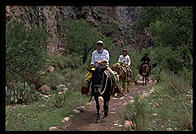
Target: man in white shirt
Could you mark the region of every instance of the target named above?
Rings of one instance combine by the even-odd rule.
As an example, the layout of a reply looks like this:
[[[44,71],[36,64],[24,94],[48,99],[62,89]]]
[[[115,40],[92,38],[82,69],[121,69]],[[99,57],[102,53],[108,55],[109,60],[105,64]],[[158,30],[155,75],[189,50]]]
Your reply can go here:
[[[128,76],[129,78],[133,72],[132,71],[130,68],[131,61],[129,55],[127,55],[127,50],[125,47],[123,50],[123,54],[119,56],[118,62],[128,70],[127,74]]]
[[[112,71],[112,70],[109,66],[109,52],[105,49],[103,47],[104,44],[103,41],[97,41],[97,49],[93,51],[91,59],[91,68],[95,68],[99,66],[99,67],[104,68],[106,68],[107,71],[104,72],[108,74],[107,75],[111,76],[111,78],[115,81],[119,81],[119,78],[116,72]],[[108,72],[110,73],[107,73]]]
[[[109,52],[105,49],[103,47],[104,44],[103,41],[97,41],[96,46],[97,44],[97,49],[93,51],[91,59],[91,69],[93,70],[97,67],[106,68],[106,70],[104,71],[108,77],[109,75],[111,78],[112,79],[116,82],[120,81],[119,80],[119,77],[117,73],[113,71],[112,70],[109,66]],[[86,87],[87,89],[87,93],[89,90],[90,84],[90,80],[92,76],[93,75],[89,72],[85,75],[85,79],[87,82],[87,87],[86,86],[81,87],[84,88],[86,91]]]
[[[91,67],[94,68],[92,67],[97,67],[98,65],[102,65],[109,66],[109,52],[105,49],[103,47],[103,41],[97,41],[97,49],[94,51],[93,51],[91,59]]]
[[[119,56],[118,62],[123,63],[124,65],[126,65],[127,67],[129,67],[131,63],[129,55],[127,55],[127,49],[123,49],[123,54]],[[127,66],[128,65],[128,66]]]

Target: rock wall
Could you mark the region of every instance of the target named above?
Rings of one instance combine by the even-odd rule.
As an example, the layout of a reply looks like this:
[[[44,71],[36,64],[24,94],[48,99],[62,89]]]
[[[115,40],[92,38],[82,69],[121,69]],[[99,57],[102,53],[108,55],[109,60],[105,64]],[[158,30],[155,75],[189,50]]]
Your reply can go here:
[[[122,24],[126,25],[126,23],[130,23],[134,24],[134,23],[137,19],[139,16],[139,7],[135,6],[118,6],[116,7],[117,9],[117,13],[120,19],[121,24]]]
[[[134,24],[139,15],[139,7],[123,6],[6,6],[6,22],[13,20],[17,23],[18,22],[22,19],[25,23],[25,26],[30,29],[33,26],[39,26],[40,23],[42,23],[46,29],[48,34],[47,46],[48,50],[49,53],[53,53],[57,55],[61,55],[62,54],[67,43],[67,41],[66,37],[62,37],[60,30],[58,28],[58,21],[63,18],[65,19],[69,18],[76,19],[83,19],[90,23],[94,28],[98,27],[99,23],[102,22],[100,23],[110,24],[111,18],[116,21],[120,23],[119,29],[122,33],[122,35],[116,39],[116,44],[120,44],[122,46],[129,45],[133,44],[133,31],[132,27]],[[101,35],[101,31],[99,31],[100,33]]]

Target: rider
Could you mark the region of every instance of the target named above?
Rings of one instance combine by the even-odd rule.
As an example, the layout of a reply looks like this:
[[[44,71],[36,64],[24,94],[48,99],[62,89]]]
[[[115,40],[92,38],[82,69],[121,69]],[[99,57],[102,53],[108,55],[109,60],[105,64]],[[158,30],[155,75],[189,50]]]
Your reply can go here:
[[[125,47],[123,50],[123,54],[119,56],[118,62],[125,66],[128,71],[129,69],[131,73],[132,71],[130,68],[131,61],[129,55],[127,55],[127,50]]]
[[[127,50],[125,47],[123,50],[123,54],[119,56],[118,62],[123,63],[125,66],[126,64],[126,66],[128,69],[131,63],[129,55],[127,55]]]
[[[94,50],[92,54],[91,61],[91,68],[94,68],[98,66],[99,65],[104,65],[108,66],[109,64],[109,52],[105,49],[103,47],[103,43],[104,45],[103,41],[97,41],[97,50]]]
[[[114,71],[113,72],[109,66],[109,52],[105,49],[103,47],[104,44],[103,41],[99,40],[96,44],[97,44],[97,49],[93,51],[91,59],[91,69],[94,69],[98,67],[105,68],[109,71],[112,77],[113,80],[113,78],[118,81],[118,76],[115,75],[117,75]],[[88,80],[87,79],[88,83],[88,89],[90,86],[90,76]],[[104,76],[103,74],[102,77]]]
[[[149,73],[151,71],[150,60],[149,56],[148,58],[148,53],[145,53],[141,60],[142,62],[142,64],[140,66],[139,74],[141,74],[141,67],[143,64],[147,64],[149,67]]]

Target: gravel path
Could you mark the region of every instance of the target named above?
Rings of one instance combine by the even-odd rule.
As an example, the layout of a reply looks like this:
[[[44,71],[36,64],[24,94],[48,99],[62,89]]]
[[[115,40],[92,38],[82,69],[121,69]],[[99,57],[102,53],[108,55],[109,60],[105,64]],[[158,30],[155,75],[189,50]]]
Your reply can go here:
[[[95,101],[93,98],[90,103],[87,103],[86,108],[83,113],[78,114],[75,118],[67,123],[60,127],[60,130],[65,131],[122,131],[122,128],[123,124],[122,124],[120,116],[119,111],[122,111],[125,107],[125,105],[128,101],[133,100],[133,97],[135,93],[138,93],[142,95],[144,93],[146,93],[147,88],[152,84],[149,84],[144,86],[142,85],[135,85],[131,87],[131,91],[125,96],[124,97],[120,96],[114,97],[116,96],[111,96],[111,98],[109,104],[109,113],[107,117],[105,118],[104,119],[103,106],[103,100],[100,96],[99,100],[100,106],[100,111],[101,119],[100,123],[95,123],[96,113],[96,106]]]

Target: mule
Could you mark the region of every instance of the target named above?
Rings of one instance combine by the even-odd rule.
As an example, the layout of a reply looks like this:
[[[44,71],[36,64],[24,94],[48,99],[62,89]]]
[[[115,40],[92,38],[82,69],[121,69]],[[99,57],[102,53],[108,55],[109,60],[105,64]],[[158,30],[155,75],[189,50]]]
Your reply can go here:
[[[149,68],[148,63],[147,65],[146,63],[142,65],[141,68],[141,74],[143,77],[143,85],[146,84],[149,76]]]
[[[141,65],[140,70],[141,68],[141,74],[143,77],[143,85],[147,83],[147,81],[149,78],[150,72],[150,68],[147,63],[143,63],[145,64]],[[152,63],[154,64],[150,65],[151,66],[151,70],[158,65],[156,64],[158,63]]]
[[[103,110],[104,108],[104,117],[107,117],[108,115],[109,104],[111,93],[112,95],[112,82],[111,78],[110,78],[103,72],[107,69],[106,68],[102,68],[98,67],[94,70],[90,70],[88,69],[92,74],[91,81],[90,79],[91,83],[91,92],[93,93],[91,93],[94,98],[96,102],[96,110],[97,108],[96,121],[95,121],[96,123],[100,122],[100,115],[99,110],[100,108],[99,101],[98,97],[101,96],[103,97],[104,103]]]
[[[116,64],[118,63],[114,64],[113,63],[112,70],[116,72],[117,72],[118,76],[119,74],[119,79],[122,83],[122,87],[123,91],[122,89],[123,93],[122,91],[123,95],[124,95],[129,92],[129,84],[131,81],[130,77],[132,76],[132,72],[127,72],[130,71],[125,68],[127,67],[125,67],[121,64]]]

